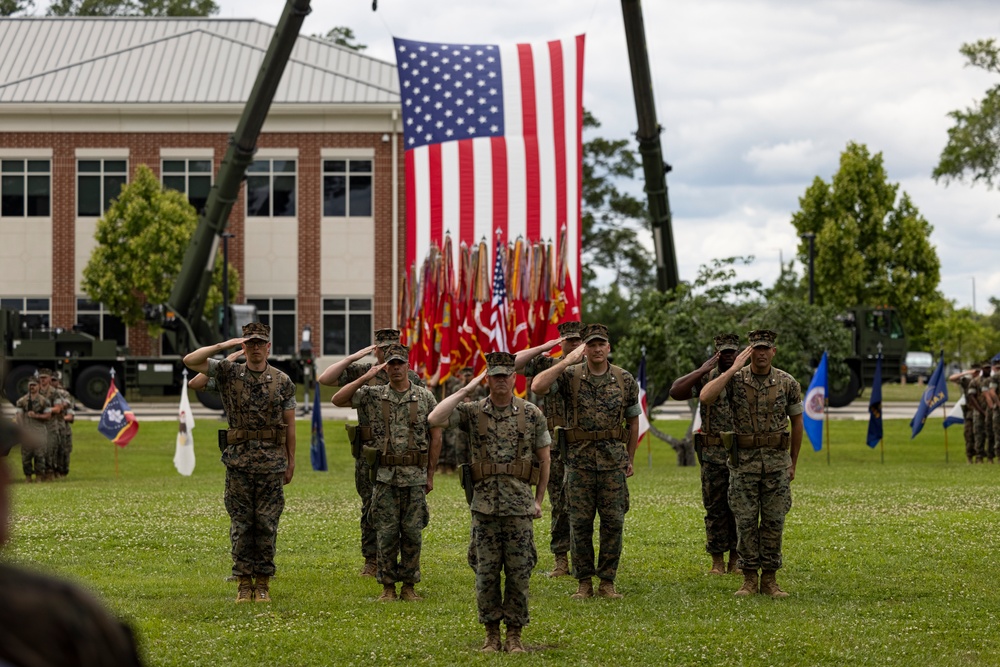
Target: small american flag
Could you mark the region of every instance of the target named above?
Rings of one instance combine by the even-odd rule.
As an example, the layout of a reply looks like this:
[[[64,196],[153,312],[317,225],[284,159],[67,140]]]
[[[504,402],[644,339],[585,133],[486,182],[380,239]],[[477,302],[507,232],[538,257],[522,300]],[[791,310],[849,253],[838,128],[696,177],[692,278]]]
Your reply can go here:
[[[433,243],[442,248],[447,231],[453,239],[454,265],[458,266],[460,246],[474,247],[481,238],[509,240],[521,237],[528,241],[558,241],[563,224],[567,229],[567,259],[574,286],[580,286],[580,251],[582,167],[582,96],[584,36],[538,44],[490,45],[429,43],[395,38],[395,47],[402,100],[405,158],[407,227],[406,266],[419,265]]]
[[[496,250],[493,276],[490,324],[490,339],[492,351],[509,352],[507,318],[509,305],[502,261],[502,245],[498,243]]]

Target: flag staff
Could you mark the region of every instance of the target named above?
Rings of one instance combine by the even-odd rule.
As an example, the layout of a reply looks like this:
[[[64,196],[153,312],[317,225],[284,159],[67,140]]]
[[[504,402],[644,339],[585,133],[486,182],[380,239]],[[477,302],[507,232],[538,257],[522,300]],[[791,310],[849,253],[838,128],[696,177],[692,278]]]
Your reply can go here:
[[[652,462],[651,443],[652,437],[647,438],[647,451],[648,467],[652,470]],[[642,362],[642,366],[644,370],[645,368],[646,346],[642,344],[641,348]],[[650,415],[647,413],[647,421]]]
[[[826,444],[828,467],[831,463],[830,456],[830,440],[829,417],[829,402],[828,398],[824,396],[824,425]]]
[[[945,458],[945,462],[947,465],[949,461],[948,442],[948,429],[944,428],[944,436]],[[946,408],[946,400],[942,405],[942,409],[944,413],[945,420],[948,416]]]
[[[115,476],[117,480],[119,477],[118,448],[117,444],[113,443],[113,447],[115,455]],[[110,370],[111,384],[114,385],[115,381],[115,370],[113,365]]]

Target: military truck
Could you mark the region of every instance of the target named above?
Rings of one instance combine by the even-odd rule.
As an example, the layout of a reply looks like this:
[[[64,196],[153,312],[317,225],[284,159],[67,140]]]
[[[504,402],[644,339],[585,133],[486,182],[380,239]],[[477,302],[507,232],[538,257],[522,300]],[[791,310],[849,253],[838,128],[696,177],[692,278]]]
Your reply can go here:
[[[828,401],[831,407],[844,407],[862,394],[865,387],[870,387],[874,378],[877,357],[880,344],[883,357],[882,370],[882,383],[898,382],[904,372],[904,363],[907,352],[907,339],[900,314],[892,308],[854,307],[837,318],[852,332],[853,354],[848,359],[838,360],[831,364]]]
[[[119,388],[136,392],[143,396],[179,394],[183,386],[181,356],[195,349],[230,338],[242,323],[256,320],[256,310],[250,305],[231,306],[231,330],[223,333],[218,323],[203,318],[203,310],[211,282],[216,253],[248,166],[253,161],[258,137],[305,17],[310,11],[310,0],[287,0],[281,17],[205,205],[167,303],[147,307],[147,319],[163,328],[168,348],[179,353],[169,357],[135,357],[127,355],[112,341],[102,341],[81,332],[34,327],[15,310],[0,310],[0,366],[4,371],[4,389],[9,400],[13,401],[26,391],[27,379],[42,366],[62,371],[65,384],[87,408],[100,409],[109,388],[112,368]],[[297,356],[270,358],[272,364],[286,372],[298,383],[312,370],[311,349],[304,345]],[[208,407],[222,409],[217,395],[198,393],[199,400]]]

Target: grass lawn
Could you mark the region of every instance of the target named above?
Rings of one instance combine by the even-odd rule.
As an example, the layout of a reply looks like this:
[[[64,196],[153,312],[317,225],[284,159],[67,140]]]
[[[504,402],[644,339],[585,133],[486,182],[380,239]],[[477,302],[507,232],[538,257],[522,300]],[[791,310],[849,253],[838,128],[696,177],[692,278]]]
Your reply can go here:
[[[942,429],[933,423],[913,442],[905,420],[886,421],[885,463],[864,445],[865,422],[833,422],[832,461],[804,445],[785,533],[785,566],[778,579],[792,597],[733,599],[739,577],[708,577],[698,469],[676,467],[670,447],[654,442],[651,469],[644,445],[638,453],[618,586],[624,600],[570,600],[576,581],[542,576],[552,566],[546,517],[535,524],[540,564],[532,580],[531,621],[523,636],[532,653],[521,658],[480,655],[482,631],[476,620],[472,573],[464,561],[469,533],[468,511],[456,477],[439,477],[429,500],[432,521],[425,532],[420,603],[377,603],[378,583],[359,577],[358,503],[343,425],[328,421],[325,429],[331,472],[317,473],[309,468],[309,422],[299,423],[298,469],[290,486],[278,544],[279,575],[272,585],[273,604],[234,605],[235,584],[224,582],[229,570],[228,520],[222,503],[223,473],[214,441],[219,421],[202,420],[194,432],[199,462],[192,478],[181,478],[172,467],[176,424],[145,422],[133,443],[120,452],[117,479],[113,449],[90,424],[77,424],[71,477],[58,483],[14,486],[14,535],[4,558],[81,581],[136,627],[149,665],[464,665],[514,662],[559,665],[1000,665],[1000,586],[993,558],[1000,546],[1000,466],[966,465],[957,428],[950,431],[951,462],[945,465]],[[660,422],[659,427],[675,434],[685,426],[680,422]]]

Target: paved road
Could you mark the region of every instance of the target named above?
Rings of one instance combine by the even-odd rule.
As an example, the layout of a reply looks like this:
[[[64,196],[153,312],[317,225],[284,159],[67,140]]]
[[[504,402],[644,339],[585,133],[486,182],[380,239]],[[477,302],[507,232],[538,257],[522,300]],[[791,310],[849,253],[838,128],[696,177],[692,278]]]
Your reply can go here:
[[[140,421],[172,421],[177,419],[178,403],[138,403],[130,405]],[[843,408],[830,408],[830,418],[834,420],[854,420],[867,421],[869,417],[867,402],[861,400]],[[654,410],[654,419],[677,420],[689,419],[691,414],[686,402],[669,401]],[[914,402],[883,403],[883,419],[911,419],[915,412],[918,404]],[[338,408],[328,403],[323,406],[322,412],[324,420],[352,420],[356,418],[355,410],[348,408]],[[195,417],[200,419],[221,418],[221,413],[207,409],[195,401],[192,406]],[[77,414],[78,419],[95,421],[99,419],[100,412],[83,408]],[[930,419],[942,418],[942,412],[939,408]]]

